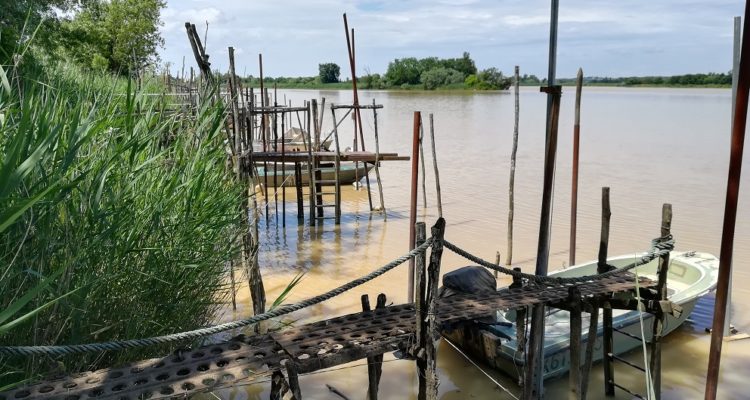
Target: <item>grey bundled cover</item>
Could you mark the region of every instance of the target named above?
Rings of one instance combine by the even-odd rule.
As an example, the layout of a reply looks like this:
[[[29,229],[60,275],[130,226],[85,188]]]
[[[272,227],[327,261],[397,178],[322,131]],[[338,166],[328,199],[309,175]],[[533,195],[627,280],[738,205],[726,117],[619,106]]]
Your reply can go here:
[[[489,293],[497,291],[496,280],[491,272],[484,268],[479,266],[466,266],[448,273],[443,276],[443,286],[440,291],[440,297],[445,297],[459,293]]]

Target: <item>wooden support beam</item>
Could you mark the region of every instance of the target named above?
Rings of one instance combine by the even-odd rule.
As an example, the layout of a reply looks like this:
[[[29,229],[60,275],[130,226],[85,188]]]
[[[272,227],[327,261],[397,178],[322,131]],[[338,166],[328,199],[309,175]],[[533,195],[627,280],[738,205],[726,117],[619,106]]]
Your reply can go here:
[[[576,400],[580,398],[581,388],[581,375],[580,377],[582,326],[582,317],[581,294],[579,289],[574,285],[569,288],[569,296],[568,301],[570,309],[569,311],[570,321],[570,330],[569,334],[570,346],[569,350],[570,354],[569,383],[569,399]]]
[[[409,250],[415,249],[416,237],[415,228],[417,212],[418,182],[419,160],[419,143],[421,123],[421,112],[415,111],[413,117],[412,148],[411,182],[410,209],[410,225]],[[411,258],[409,262],[408,277],[408,290],[407,294],[408,302],[414,302],[415,266],[415,259]]]
[[[656,400],[661,399],[661,342],[665,325],[665,314],[660,307],[655,307],[653,329],[653,337],[650,345],[651,349],[650,365],[651,375],[653,382],[652,386]],[[658,299],[662,301],[667,300],[667,279],[669,263],[669,254],[665,254],[659,258],[658,269],[657,273],[658,277],[657,283]],[[672,212],[672,208],[671,204],[664,204],[662,210],[661,228],[660,232],[662,237],[669,235],[671,231]]]
[[[293,361],[289,360],[285,366],[287,371],[289,386],[295,400],[301,400],[301,390],[299,382],[299,378],[296,366]]]
[[[377,400],[378,396],[379,385],[380,377],[382,373],[382,368],[383,356],[381,354],[375,356],[367,357],[368,375],[368,394],[367,396],[368,400]],[[363,311],[370,311],[371,309],[368,295],[364,293],[361,298],[362,307]],[[384,294],[381,293],[377,298],[376,309],[380,309],[385,307],[386,298]]]
[[[599,309],[597,300],[592,300],[591,305],[589,325],[584,361],[581,371],[581,380],[580,399],[585,400],[587,396],[590,372],[593,361],[593,352],[597,338]]]
[[[581,68],[579,68],[576,81],[575,112],[573,143],[572,177],[571,200],[570,232],[569,261],[570,266],[575,265],[576,253],[577,207],[578,193],[579,152],[580,132],[580,113],[581,97],[583,78],[583,73]]]

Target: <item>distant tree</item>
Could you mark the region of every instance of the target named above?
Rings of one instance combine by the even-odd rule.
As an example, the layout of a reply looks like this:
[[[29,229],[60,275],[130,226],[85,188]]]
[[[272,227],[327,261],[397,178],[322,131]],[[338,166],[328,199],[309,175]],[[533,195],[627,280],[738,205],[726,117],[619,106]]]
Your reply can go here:
[[[454,69],[446,68],[436,68],[423,72],[420,78],[424,88],[428,90],[433,90],[439,87],[453,84],[464,83],[464,75],[460,72]]]
[[[340,74],[340,68],[337,64],[333,63],[320,63],[319,66],[319,78],[321,83],[334,83],[339,82]]]
[[[507,77],[503,76],[502,72],[496,68],[492,67],[481,71],[478,75],[478,79],[482,85],[483,84],[485,89],[496,90],[504,90],[509,88],[511,84],[511,79]]]
[[[472,60],[468,52],[464,52],[461,58],[443,59],[441,63],[443,67],[453,69],[461,72],[464,76],[475,75],[478,71],[476,66],[474,60]]]

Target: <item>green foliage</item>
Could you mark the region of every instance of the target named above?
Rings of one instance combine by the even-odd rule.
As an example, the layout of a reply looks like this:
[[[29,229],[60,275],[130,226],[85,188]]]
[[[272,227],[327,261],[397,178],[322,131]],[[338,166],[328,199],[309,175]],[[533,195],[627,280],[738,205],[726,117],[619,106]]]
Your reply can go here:
[[[71,18],[64,20],[61,26],[61,41],[64,53],[81,64],[97,70],[106,66],[113,72],[125,73],[142,68],[158,60],[157,49],[165,43],[159,33],[160,19],[160,11],[165,5],[164,0],[90,0]]]
[[[421,76],[421,81],[425,89],[432,90],[442,86],[446,86],[464,82],[464,75],[458,71],[453,69],[440,67],[423,72]]]
[[[406,84],[419,84],[422,71],[420,68],[420,61],[413,57],[408,57],[410,58],[397,59],[389,63],[385,77],[389,84],[393,86],[400,86]]]
[[[130,82],[61,65],[49,70],[30,68],[0,72],[0,333],[4,345],[43,345],[79,343],[151,336],[196,328],[212,321],[227,292],[225,263],[236,257],[240,214],[236,212],[243,190],[226,177],[225,152],[221,130],[224,110],[206,105],[191,118],[163,111],[161,98],[130,89]],[[154,347],[153,354],[139,350],[100,355],[65,357],[54,363],[27,362],[21,359],[0,359],[0,370],[17,374],[0,374],[0,386],[40,374],[66,372],[158,355],[167,349]]]
[[[321,83],[334,83],[339,82],[340,72],[340,68],[337,64],[333,63],[320,63],[319,66],[319,78]]]

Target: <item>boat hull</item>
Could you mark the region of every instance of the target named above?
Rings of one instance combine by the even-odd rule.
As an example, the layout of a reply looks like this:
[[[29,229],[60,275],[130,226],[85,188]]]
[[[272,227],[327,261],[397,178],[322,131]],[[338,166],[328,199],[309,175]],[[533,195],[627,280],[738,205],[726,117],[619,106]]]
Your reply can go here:
[[[293,164],[277,165],[276,172],[274,172],[273,163],[268,163],[268,173],[266,177],[264,167],[257,167],[258,179],[257,183],[275,187],[295,187],[297,184]],[[341,165],[339,173],[339,184],[350,184],[363,177],[374,167],[370,164],[358,163],[358,166],[354,164],[349,164]],[[320,180],[325,181],[324,186],[333,186],[336,178],[335,166],[322,168]],[[306,167],[302,167],[301,186],[308,186],[310,181],[308,172]]]

